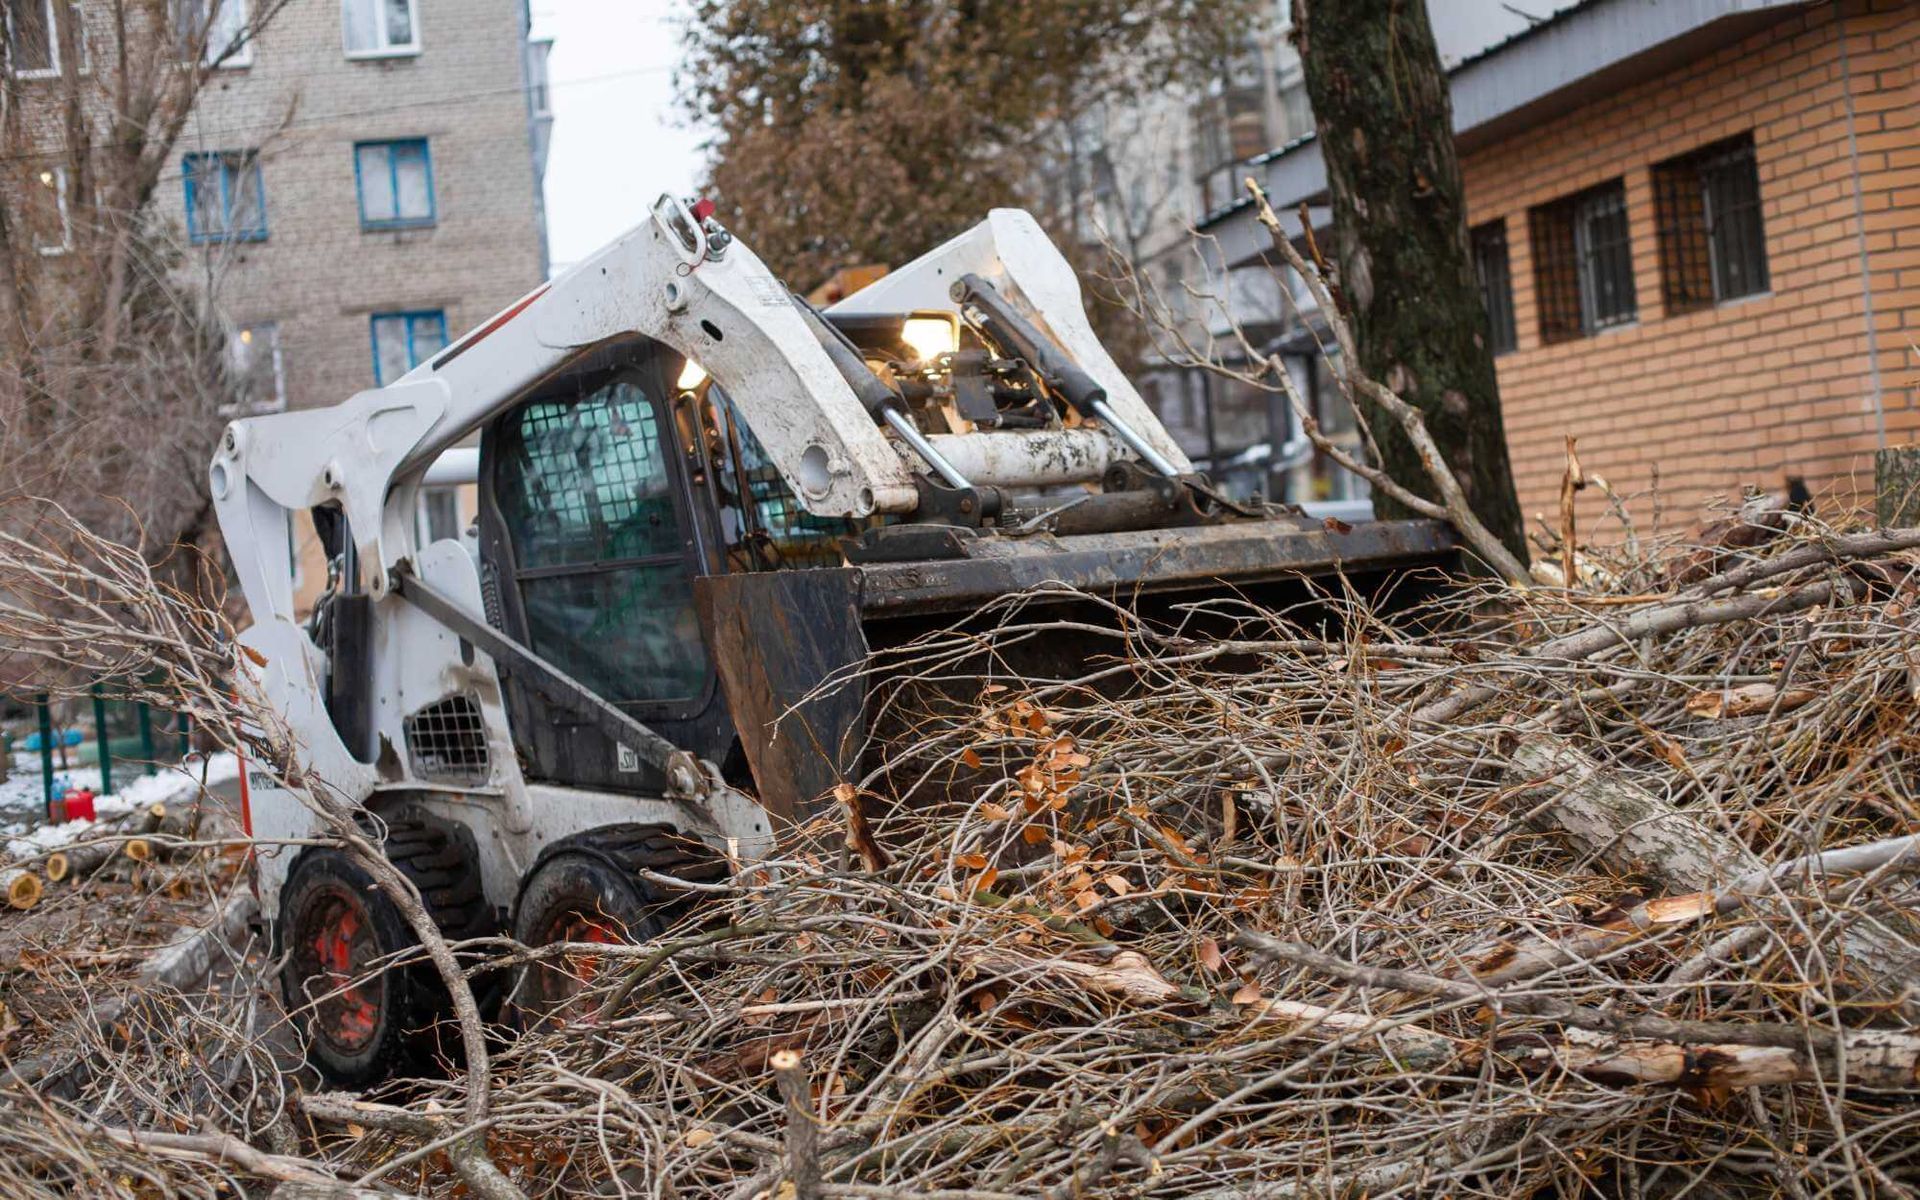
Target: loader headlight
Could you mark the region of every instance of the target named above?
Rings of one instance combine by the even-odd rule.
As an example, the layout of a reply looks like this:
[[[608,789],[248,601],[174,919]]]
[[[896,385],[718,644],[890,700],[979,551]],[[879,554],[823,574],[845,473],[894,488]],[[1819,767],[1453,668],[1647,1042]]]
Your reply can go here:
[[[676,388],[680,391],[690,391],[700,386],[708,377],[708,373],[695,361],[687,358],[676,382]]]
[[[902,325],[901,340],[924,362],[929,362],[944,354],[955,353],[959,348],[959,329],[957,317],[952,314],[938,313],[919,313],[908,317]]]

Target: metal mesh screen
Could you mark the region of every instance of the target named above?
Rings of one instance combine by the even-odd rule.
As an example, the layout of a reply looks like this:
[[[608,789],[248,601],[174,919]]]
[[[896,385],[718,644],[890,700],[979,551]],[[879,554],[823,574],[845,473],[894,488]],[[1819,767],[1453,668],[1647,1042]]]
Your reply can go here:
[[[403,733],[411,768],[416,777],[432,781],[473,785],[486,782],[491,769],[485,728],[479,704],[473,697],[461,693],[429,704],[403,720]]]
[[[719,469],[730,556],[755,569],[763,567],[836,567],[842,562],[838,538],[857,532],[857,523],[844,518],[822,518],[809,513],[793,494],[750,429],[728,400],[716,390],[716,409],[726,442]]]
[[[1486,223],[1472,230],[1471,235],[1475,269],[1489,323],[1490,348],[1495,355],[1508,352],[1516,348],[1516,331],[1505,223],[1503,219]]]
[[[1707,307],[1721,301],[1766,291],[1770,285],[1756,161],[1751,134],[1745,134],[1655,165],[1653,173],[1664,301],[1669,312],[1680,313]]]
[[[516,422],[517,445],[508,446],[502,508],[513,536],[521,570],[681,553],[681,541],[670,493],[670,480],[650,399],[635,384],[618,380],[575,403],[543,402],[528,405]]]
[[[1623,181],[1617,179],[1529,211],[1529,218],[1542,342],[1553,343],[1591,334],[1602,328],[1627,323],[1637,318],[1637,300],[1632,264],[1628,212]]]
[[[1530,210],[1529,224],[1535,275],[1535,290],[1541,342],[1549,344],[1581,337],[1583,332],[1572,204],[1565,200]]]

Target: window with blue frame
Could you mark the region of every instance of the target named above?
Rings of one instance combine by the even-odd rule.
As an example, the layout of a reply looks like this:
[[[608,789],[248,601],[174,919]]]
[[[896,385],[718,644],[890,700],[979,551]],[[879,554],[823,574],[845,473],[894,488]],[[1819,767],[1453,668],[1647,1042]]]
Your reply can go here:
[[[266,240],[268,231],[262,176],[257,154],[254,150],[188,154],[183,163],[188,227],[191,241],[196,244]]]
[[[430,226],[436,222],[436,212],[430,154],[425,138],[361,143],[355,145],[356,167],[362,228],[370,230]]]
[[[446,318],[442,310],[374,314],[371,318],[371,333],[376,386],[385,386],[431,358],[447,345]]]

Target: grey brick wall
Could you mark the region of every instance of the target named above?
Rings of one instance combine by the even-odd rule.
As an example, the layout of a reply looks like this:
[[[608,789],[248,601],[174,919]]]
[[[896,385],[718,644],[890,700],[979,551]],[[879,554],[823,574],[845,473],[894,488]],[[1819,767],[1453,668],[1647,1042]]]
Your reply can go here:
[[[159,198],[163,213],[185,233],[185,197],[180,165],[187,154],[216,151],[259,151],[269,233],[264,241],[189,247],[184,267],[214,280],[222,310],[235,325],[278,322],[289,407],[327,406],[375,384],[368,317],[375,312],[444,308],[450,337],[455,339],[541,282],[543,249],[524,89],[524,0],[415,0],[419,53],[371,60],[351,58],[345,53],[340,0],[290,0],[255,44],[250,65],[217,71],[178,147]],[[355,142],[425,137],[430,147],[437,220],[431,228],[376,232],[362,231],[354,161]]]

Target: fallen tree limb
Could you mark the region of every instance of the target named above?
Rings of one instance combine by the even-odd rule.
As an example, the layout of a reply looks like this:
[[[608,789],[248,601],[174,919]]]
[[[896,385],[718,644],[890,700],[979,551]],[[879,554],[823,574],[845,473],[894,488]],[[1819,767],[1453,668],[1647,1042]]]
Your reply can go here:
[[[1852,598],[1851,587],[1844,581],[1820,580],[1780,594],[1754,593],[1718,599],[1693,599],[1640,610],[1617,622],[1597,625],[1544,643],[1531,653],[1514,661],[1515,665],[1534,663],[1561,664],[1577,663],[1640,639],[1661,637],[1684,629],[1704,627],[1799,612],[1838,600],[1843,602]],[[1448,724],[1500,694],[1501,689],[1482,683],[1416,708],[1409,716],[1416,723]]]
[[[263,1152],[232,1136],[223,1134],[187,1134],[129,1129],[109,1126],[93,1126],[91,1131],[120,1145],[215,1164],[231,1164],[242,1171],[263,1178],[298,1184],[338,1189],[346,1186],[337,1177],[318,1164],[305,1159]]]
[[[1746,849],[1714,826],[1671,806],[1662,798],[1604,766],[1567,741],[1544,734],[1528,734],[1518,740],[1509,758],[1508,777],[1537,785],[1515,793],[1515,800],[1530,802],[1542,789],[1550,794],[1549,804],[1533,809],[1532,826],[1559,831],[1575,849],[1618,873],[1643,875],[1672,890],[1702,890],[1760,865]]]
[[[1251,952],[1257,959],[1306,967],[1353,984],[1481,1004],[1497,1013],[1510,1013],[1597,1032],[1672,1042],[1708,1044],[1723,1042],[1755,1045],[1795,1047],[1809,1040],[1831,1046],[1831,1033],[1799,1026],[1681,1021],[1650,1014],[1622,1016],[1540,995],[1497,991],[1476,981],[1451,980],[1416,971],[1351,963],[1308,946],[1245,930],[1235,935],[1235,944]]]

